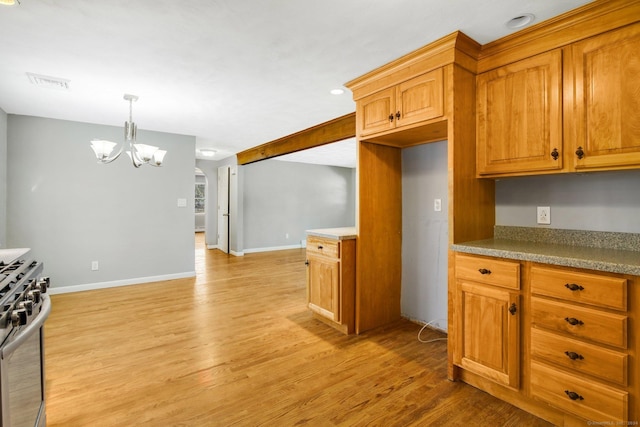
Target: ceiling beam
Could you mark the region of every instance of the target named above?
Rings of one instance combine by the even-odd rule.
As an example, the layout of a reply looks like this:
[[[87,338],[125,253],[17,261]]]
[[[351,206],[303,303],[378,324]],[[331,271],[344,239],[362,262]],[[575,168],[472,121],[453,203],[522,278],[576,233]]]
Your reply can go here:
[[[237,160],[239,165],[243,165],[319,146],[355,137],[355,112],[354,112],[298,132],[237,153]]]

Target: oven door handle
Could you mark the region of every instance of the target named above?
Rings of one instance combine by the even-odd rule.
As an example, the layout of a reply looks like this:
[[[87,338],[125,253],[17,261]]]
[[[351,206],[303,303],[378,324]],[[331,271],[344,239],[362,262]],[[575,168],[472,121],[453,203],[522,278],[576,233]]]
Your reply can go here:
[[[44,295],[40,313],[38,313],[34,320],[25,328],[18,333],[10,343],[0,348],[0,357],[4,359],[5,357],[9,355],[35,332],[42,327],[45,321],[48,317],[51,311],[51,305],[49,295]]]

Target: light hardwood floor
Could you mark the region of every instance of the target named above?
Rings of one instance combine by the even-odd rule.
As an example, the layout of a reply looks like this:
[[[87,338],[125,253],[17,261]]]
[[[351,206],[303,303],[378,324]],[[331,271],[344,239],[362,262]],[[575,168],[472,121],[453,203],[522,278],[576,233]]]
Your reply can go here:
[[[46,325],[47,426],[337,426],[456,426],[545,426],[549,424],[463,383],[446,380],[446,344],[443,340],[425,344],[416,339],[421,326],[405,321],[358,336],[345,336],[316,320],[306,308],[304,250],[290,250],[234,257],[203,248],[201,233],[196,238],[196,278],[52,296],[53,311]],[[423,339],[443,337],[435,331],[425,331]]]

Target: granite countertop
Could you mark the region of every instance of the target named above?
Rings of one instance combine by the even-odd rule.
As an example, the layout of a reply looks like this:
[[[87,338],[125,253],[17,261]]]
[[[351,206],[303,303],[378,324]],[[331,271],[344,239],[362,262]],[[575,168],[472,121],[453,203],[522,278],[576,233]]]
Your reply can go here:
[[[640,276],[640,251],[637,246],[640,241],[640,235],[631,233],[616,233],[567,230],[540,229],[520,227],[497,227],[494,233],[494,238],[451,245],[452,250],[466,253],[563,266],[634,275]]]
[[[310,230],[306,230],[307,235],[309,235],[339,240],[343,240],[356,239],[356,235],[357,235],[355,227],[341,227],[337,228],[315,229]]]

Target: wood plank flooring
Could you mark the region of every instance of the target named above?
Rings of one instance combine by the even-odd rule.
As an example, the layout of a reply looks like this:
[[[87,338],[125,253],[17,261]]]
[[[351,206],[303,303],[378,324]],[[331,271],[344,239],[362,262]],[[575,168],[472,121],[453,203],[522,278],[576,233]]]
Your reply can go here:
[[[545,426],[549,424],[466,384],[446,380],[446,344],[443,340],[425,344],[416,339],[421,325],[406,321],[358,336],[345,336],[313,318],[306,306],[304,250],[288,250],[235,257],[204,248],[201,234],[196,237],[196,278],[177,280],[52,296],[53,311],[45,326],[48,426],[432,426]],[[429,329],[422,334],[423,339],[437,338],[443,335]]]

